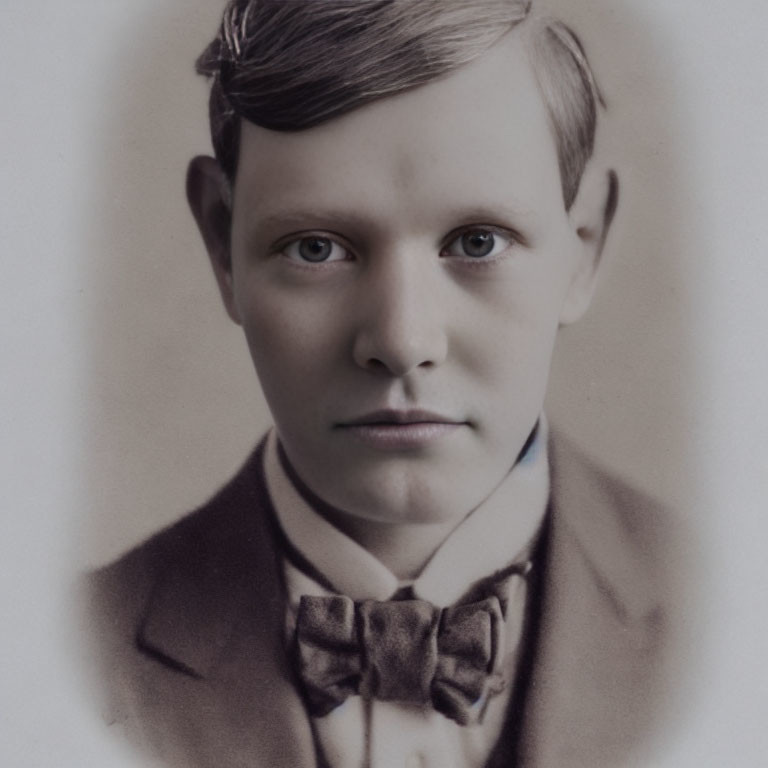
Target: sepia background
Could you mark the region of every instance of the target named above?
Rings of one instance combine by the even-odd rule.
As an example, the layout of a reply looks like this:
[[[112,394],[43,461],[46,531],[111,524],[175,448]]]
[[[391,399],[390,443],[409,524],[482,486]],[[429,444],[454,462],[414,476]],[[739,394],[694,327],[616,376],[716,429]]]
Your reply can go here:
[[[205,83],[193,74],[193,60],[217,27],[220,0],[42,0],[31,7],[18,0],[0,0],[2,130],[2,378],[3,510],[0,667],[0,764],[11,766],[135,765],[101,729],[80,682],[80,648],[72,631],[70,591],[78,573],[113,557],[201,502],[234,472],[269,422],[239,330],[227,321],[182,192],[188,157],[209,150]],[[596,303],[586,320],[562,333],[547,407],[552,420],[601,461],[668,504],[689,525],[698,553],[701,600],[685,614],[697,638],[690,651],[697,669],[682,709],[683,727],[658,764],[668,766],[767,765],[768,674],[763,661],[768,622],[768,565],[764,552],[768,529],[768,226],[768,60],[763,52],[768,6],[757,0],[705,5],[695,0],[547,0],[545,6],[572,23],[584,41],[610,108],[604,150],[615,161],[622,183],[622,198]]]

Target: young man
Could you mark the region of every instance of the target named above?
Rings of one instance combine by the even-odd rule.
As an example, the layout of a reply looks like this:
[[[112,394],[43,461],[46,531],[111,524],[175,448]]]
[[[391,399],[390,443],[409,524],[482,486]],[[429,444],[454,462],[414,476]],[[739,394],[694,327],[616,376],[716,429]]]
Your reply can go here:
[[[228,313],[243,328],[275,425],[237,476],[208,504],[93,577],[93,587],[111,690],[110,716],[172,766],[330,766],[337,768],[621,765],[649,727],[657,705],[665,635],[663,515],[647,500],[596,469],[549,433],[542,407],[557,328],[577,320],[588,307],[617,198],[617,176],[592,158],[600,98],[583,50],[563,25],[529,18],[529,3],[510,0],[323,0],[234,0],[226,10],[219,36],[200,59],[200,71],[212,77],[211,118],[216,157],[192,160],[186,189]]]

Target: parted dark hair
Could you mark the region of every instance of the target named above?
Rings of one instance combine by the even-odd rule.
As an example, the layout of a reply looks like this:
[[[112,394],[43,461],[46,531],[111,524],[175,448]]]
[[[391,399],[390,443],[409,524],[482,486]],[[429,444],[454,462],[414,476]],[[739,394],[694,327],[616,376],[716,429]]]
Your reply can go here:
[[[211,78],[210,121],[213,146],[218,161],[230,182],[236,177],[241,118],[275,131],[300,131],[337,117],[365,104],[428,83],[479,57],[512,28],[527,22],[529,50],[556,140],[565,206],[570,210],[584,170],[593,150],[600,95],[581,43],[573,32],[561,22],[549,19],[530,19],[531,0],[229,0],[218,34],[197,60],[197,72]]]

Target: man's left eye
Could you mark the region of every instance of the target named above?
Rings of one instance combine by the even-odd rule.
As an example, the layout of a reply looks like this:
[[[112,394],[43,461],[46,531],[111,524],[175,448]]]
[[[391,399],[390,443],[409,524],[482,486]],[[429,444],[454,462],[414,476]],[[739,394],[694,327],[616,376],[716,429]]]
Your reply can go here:
[[[511,246],[513,241],[511,237],[492,230],[479,228],[465,231],[449,243],[443,250],[442,255],[467,259],[481,259],[495,256],[503,252]]]

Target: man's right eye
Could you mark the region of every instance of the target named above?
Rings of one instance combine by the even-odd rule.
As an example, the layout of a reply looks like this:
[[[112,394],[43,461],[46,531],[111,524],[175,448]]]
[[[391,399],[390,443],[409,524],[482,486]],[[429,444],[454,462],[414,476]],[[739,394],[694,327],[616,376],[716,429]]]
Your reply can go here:
[[[321,263],[349,260],[349,253],[344,247],[332,239],[324,236],[306,236],[287,243],[281,250],[284,255],[294,261],[309,263]]]

